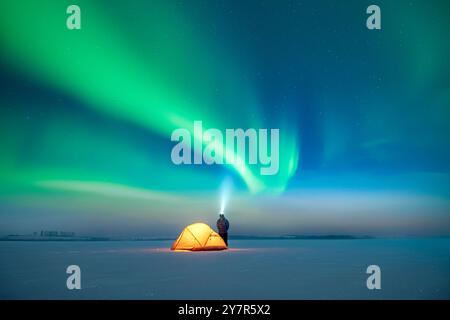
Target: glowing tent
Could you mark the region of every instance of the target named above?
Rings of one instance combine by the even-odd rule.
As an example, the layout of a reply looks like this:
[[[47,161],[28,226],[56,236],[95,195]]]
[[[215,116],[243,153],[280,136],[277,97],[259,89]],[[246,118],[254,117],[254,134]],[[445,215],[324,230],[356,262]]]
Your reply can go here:
[[[225,243],[218,233],[211,229],[207,224],[201,223],[194,223],[184,228],[184,229],[179,236],[172,245],[171,250],[189,250],[193,251],[214,250],[223,250],[228,248]]]

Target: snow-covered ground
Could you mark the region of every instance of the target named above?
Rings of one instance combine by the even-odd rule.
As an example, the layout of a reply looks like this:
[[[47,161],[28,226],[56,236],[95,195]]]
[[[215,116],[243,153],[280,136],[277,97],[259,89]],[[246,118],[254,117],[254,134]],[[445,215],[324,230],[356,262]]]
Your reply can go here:
[[[450,299],[450,239],[369,239],[365,240],[240,240],[230,241],[231,250],[216,252],[170,252],[171,241],[125,242],[0,242],[0,299],[7,299]],[[366,267],[373,264],[380,265],[382,290],[369,291],[366,286]],[[74,264],[81,268],[81,290],[67,290],[66,285],[66,267]]]

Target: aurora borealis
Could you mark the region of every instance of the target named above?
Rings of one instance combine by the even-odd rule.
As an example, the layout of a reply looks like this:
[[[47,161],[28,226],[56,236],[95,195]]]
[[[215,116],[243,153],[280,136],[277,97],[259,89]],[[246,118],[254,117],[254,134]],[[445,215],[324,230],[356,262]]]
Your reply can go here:
[[[218,191],[225,177],[232,177],[234,188],[230,201],[230,213],[237,231],[252,233],[326,232],[450,234],[450,150],[448,140],[450,125],[450,45],[447,34],[450,27],[447,1],[376,1],[382,10],[382,30],[369,31],[365,26],[365,8],[371,3],[364,1],[245,1],[57,1],[17,0],[0,3],[1,82],[0,153],[0,215],[3,221],[0,232],[28,232],[49,228],[71,228],[81,232],[153,235],[169,234],[192,219],[213,220],[220,204]],[[273,176],[260,176],[258,167],[246,165],[218,166],[199,165],[177,166],[170,161],[171,133],[177,127],[191,128],[196,119],[213,128],[280,128],[280,172]],[[77,3],[82,11],[82,30],[67,30],[65,23],[67,5]]]

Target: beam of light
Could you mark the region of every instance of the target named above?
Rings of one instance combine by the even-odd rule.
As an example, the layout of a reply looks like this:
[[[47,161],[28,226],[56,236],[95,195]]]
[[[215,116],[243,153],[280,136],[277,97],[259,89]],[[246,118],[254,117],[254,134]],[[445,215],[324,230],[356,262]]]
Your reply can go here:
[[[227,205],[231,193],[232,183],[231,179],[228,176],[223,182],[221,186],[220,196],[221,198],[220,214],[224,214],[226,206],[226,203]]]

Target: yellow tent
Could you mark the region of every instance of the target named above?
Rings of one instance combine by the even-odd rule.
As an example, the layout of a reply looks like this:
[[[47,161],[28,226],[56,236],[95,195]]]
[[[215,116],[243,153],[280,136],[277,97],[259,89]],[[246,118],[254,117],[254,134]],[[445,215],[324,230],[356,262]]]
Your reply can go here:
[[[189,250],[193,251],[214,250],[223,250],[228,248],[225,243],[218,233],[211,229],[207,224],[201,223],[194,223],[184,228],[184,229],[176,240],[172,245],[171,250]]]

